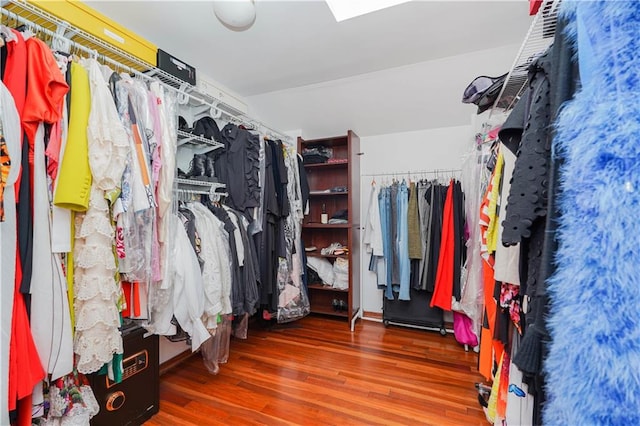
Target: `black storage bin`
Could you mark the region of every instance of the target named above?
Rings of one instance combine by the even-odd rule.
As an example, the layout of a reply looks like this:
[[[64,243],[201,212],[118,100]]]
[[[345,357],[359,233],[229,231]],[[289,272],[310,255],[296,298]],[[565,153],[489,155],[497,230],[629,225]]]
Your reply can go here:
[[[123,362],[123,381],[117,384],[108,379],[106,375],[93,374],[88,376],[92,388],[100,407],[99,413],[91,419],[91,426],[109,426],[140,425],[150,418],[159,411],[159,340],[157,335],[144,336],[147,330],[134,325],[122,330],[124,351]]]
[[[189,65],[166,52],[161,49],[158,49],[157,54],[157,67],[162,70],[194,86],[196,85],[196,70],[193,66]]]
[[[446,334],[444,322],[444,314],[441,308],[429,306],[433,293],[422,290],[416,290],[412,288],[410,291],[410,301],[398,300],[398,293],[394,292],[394,300],[389,300],[383,295],[383,321],[384,325],[389,325],[390,323],[410,325],[438,329],[442,335]]]

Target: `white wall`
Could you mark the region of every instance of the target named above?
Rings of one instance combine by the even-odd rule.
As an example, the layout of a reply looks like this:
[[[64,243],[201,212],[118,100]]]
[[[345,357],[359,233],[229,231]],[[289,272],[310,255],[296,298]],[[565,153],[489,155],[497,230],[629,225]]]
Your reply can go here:
[[[496,76],[508,72],[519,48],[518,44],[458,55],[321,83],[253,96],[246,98],[250,114],[278,129],[302,129],[304,138],[311,139],[345,134],[348,129],[353,130],[361,137],[442,127],[465,125],[469,123],[469,115],[475,113],[475,106],[461,103],[463,91],[474,78],[480,75]]]
[[[465,126],[445,127],[411,132],[397,133],[366,137],[361,137],[361,150],[365,153],[361,158],[361,215],[363,223],[367,213],[372,177],[366,175],[374,173],[398,173],[398,177],[405,177],[408,171],[446,169],[460,169],[462,162],[462,157],[468,149],[472,146],[474,133],[470,124]],[[367,312],[382,313],[382,291],[377,289],[375,275],[368,271],[369,256],[362,251],[361,258],[362,311]],[[385,177],[376,177],[376,183],[384,182]]]

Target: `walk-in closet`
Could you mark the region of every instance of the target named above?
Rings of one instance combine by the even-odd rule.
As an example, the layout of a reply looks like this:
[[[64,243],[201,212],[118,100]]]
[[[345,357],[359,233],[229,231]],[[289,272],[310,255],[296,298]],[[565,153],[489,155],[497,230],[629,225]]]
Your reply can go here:
[[[640,128],[640,2],[629,0],[434,0],[213,0],[207,1],[1,0],[0,11],[0,426],[405,425],[640,425],[640,248],[640,161],[637,138]]]

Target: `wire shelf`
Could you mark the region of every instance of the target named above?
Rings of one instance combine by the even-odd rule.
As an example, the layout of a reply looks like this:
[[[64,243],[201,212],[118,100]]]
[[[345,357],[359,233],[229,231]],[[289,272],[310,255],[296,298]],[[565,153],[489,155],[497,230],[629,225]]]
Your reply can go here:
[[[182,130],[178,130],[177,133],[178,137],[178,141],[177,146],[181,146],[186,144],[203,145],[209,146],[213,149],[218,149],[223,147],[224,145],[214,140],[202,137],[202,136],[192,134],[188,132]]]
[[[497,109],[511,110],[514,106],[525,90],[528,80],[528,71],[530,64],[549,48],[554,39],[557,21],[559,6],[562,0],[544,0],[544,1],[534,19],[514,61],[512,66],[499,95],[494,104],[492,110]]]

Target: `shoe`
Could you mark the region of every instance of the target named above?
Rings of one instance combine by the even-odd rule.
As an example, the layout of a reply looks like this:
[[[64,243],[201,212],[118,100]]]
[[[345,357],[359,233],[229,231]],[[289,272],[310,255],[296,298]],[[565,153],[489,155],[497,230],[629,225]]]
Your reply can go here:
[[[340,308],[340,303],[341,301],[337,299],[333,299],[332,302],[332,306],[333,310],[337,312]]]
[[[191,167],[189,171],[187,172],[186,177],[190,179],[201,180],[205,180],[205,162],[206,156],[199,154],[195,154],[192,160],[190,165]]]
[[[339,310],[344,312],[348,311],[347,303],[343,300],[339,300]]]
[[[214,169],[215,161],[213,153],[210,153],[205,155],[204,169],[204,175],[210,179],[208,180],[212,182],[216,182],[218,181],[216,177],[215,176],[215,171]]]
[[[340,249],[344,249],[344,248],[341,243],[336,242],[332,243],[327,247],[321,249],[321,254],[324,256],[329,255],[333,255],[336,250]]]

